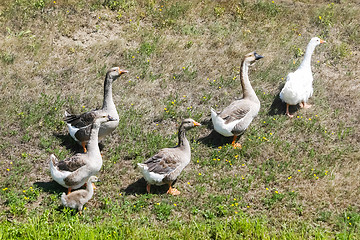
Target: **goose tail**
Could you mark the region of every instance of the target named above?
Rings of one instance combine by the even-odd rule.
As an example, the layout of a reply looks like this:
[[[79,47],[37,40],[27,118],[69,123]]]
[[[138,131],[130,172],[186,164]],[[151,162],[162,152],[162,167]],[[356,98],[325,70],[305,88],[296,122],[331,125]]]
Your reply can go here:
[[[61,185],[65,187],[66,187],[65,183],[64,182],[64,178],[65,178],[71,173],[66,171],[65,172],[59,171],[56,166],[57,162],[58,162],[56,156],[53,154],[51,154],[50,159],[50,170],[52,178]]]
[[[213,123],[216,118],[218,114],[216,112],[212,107],[211,110],[211,116]]]

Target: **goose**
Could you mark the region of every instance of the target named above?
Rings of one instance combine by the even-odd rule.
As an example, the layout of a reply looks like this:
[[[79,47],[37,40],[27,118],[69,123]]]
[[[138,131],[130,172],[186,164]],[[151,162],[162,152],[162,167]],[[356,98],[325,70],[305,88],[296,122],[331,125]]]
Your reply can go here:
[[[166,148],[162,149],[156,154],[147,160],[143,163],[138,163],[139,168],[147,183],[146,189],[149,194],[151,185],[161,185],[168,184],[169,188],[167,193],[173,195],[179,195],[180,191],[172,187],[172,183],[175,181],[182,171],[189,163],[191,159],[191,152],[190,145],[185,135],[186,131],[196,126],[201,126],[201,124],[192,119],[188,118],[183,120],[179,128],[178,135],[178,146],[171,148]]]
[[[263,56],[259,55],[255,52],[252,52],[245,55],[241,65],[240,74],[241,83],[243,92],[243,98],[238,100],[234,101],[221,112],[218,114],[215,110],[211,108],[211,116],[215,131],[226,137],[233,136],[232,146],[235,148],[241,148],[241,144],[236,143],[237,136],[241,135],[248,127],[252,121],[257,115],[260,109],[260,102],[257,96],[250,83],[248,75],[248,70],[249,66],[253,65],[259,59],[263,58]]]
[[[289,105],[295,105],[299,104],[301,108],[307,109],[311,107],[311,105],[307,103],[308,99],[312,96],[313,92],[313,85],[312,87],[313,78],[311,68],[311,57],[314,51],[316,46],[320,44],[325,43],[325,41],[317,37],[313,37],[309,42],[306,49],[304,58],[298,69],[294,72],[292,72],[287,75],[286,82],[283,88],[280,93],[280,99],[286,103],[286,115],[291,118],[294,116],[289,113]]]
[[[99,179],[95,176],[91,176],[88,180],[86,185],[86,189],[84,189],[78,190],[67,195],[64,192],[61,196],[61,201],[63,206],[71,208],[76,209],[79,211],[80,215],[84,205],[92,198],[94,191],[95,187],[94,183],[99,181]]]
[[[118,120],[107,122],[101,125],[99,132],[99,141],[103,138],[108,135],[115,130],[119,123],[119,116],[115,105],[113,101],[112,92],[112,83],[123,74],[129,72],[126,70],[122,70],[118,67],[113,67],[107,71],[106,76],[104,83],[104,96],[102,108],[97,110],[93,110],[79,115],[71,114],[65,111],[65,115],[64,120],[68,126],[69,132],[71,137],[83,147],[84,152],[86,152],[86,145],[89,140],[90,136],[90,123],[93,122],[93,117],[97,114],[104,114],[109,115]]]
[[[117,121],[108,115],[97,115],[93,112],[94,123],[91,126],[90,138],[88,144],[88,151],[85,153],[78,153],[69,158],[62,161],[58,161],[55,155],[51,153],[50,160],[50,169],[52,178],[58,183],[64,187],[68,189],[68,193],[70,193],[72,189],[76,189],[82,186],[87,181],[90,176],[96,175],[101,168],[103,162],[102,159],[98,144],[98,134],[101,124],[110,121]]]

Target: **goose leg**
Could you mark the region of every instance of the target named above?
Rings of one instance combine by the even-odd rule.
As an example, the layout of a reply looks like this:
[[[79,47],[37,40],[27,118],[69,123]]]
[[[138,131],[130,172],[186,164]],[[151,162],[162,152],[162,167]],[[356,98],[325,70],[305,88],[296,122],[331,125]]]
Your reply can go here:
[[[169,183],[169,190],[167,192],[168,194],[173,195],[175,196],[180,194],[180,191],[175,188],[171,187],[171,184],[173,183]]]
[[[313,105],[309,104],[305,103],[307,102],[302,102],[302,105],[299,106],[305,109],[307,109],[311,107]]]
[[[286,104],[286,115],[291,118],[295,115],[291,115],[289,112],[289,104]]]
[[[71,192],[71,187],[69,187],[68,190],[67,194],[68,196]]]
[[[86,142],[81,142],[82,148],[83,146],[84,153],[88,152],[87,151],[86,146]]]
[[[237,137],[235,134],[233,137],[232,146],[235,148],[241,148],[242,147],[241,144],[237,143],[235,143],[237,138]]]
[[[147,184],[146,189],[149,194],[150,194],[150,190],[151,186],[150,184]]]

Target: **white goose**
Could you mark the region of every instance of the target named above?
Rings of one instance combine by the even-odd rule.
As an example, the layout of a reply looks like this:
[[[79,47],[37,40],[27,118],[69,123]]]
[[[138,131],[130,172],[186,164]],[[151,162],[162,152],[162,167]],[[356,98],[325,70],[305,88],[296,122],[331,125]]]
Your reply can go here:
[[[118,67],[113,67],[106,72],[106,77],[104,83],[104,96],[102,108],[97,110],[92,110],[92,111],[77,115],[73,114],[69,114],[66,110],[64,120],[68,126],[69,132],[72,138],[82,146],[86,153],[86,145],[89,140],[90,136],[90,125],[93,121],[94,114],[91,113],[109,115],[117,121],[112,121],[102,124],[99,133],[99,140],[110,134],[114,130],[115,130],[119,123],[119,116],[115,105],[113,101],[112,92],[112,83],[123,74],[129,72],[125,70],[122,70]]]
[[[59,162],[58,161],[54,154],[51,154],[50,159],[50,169],[52,178],[58,183],[64,187],[68,188],[68,193],[70,193],[71,189],[76,189],[82,186],[87,181],[89,177],[98,173],[101,168],[103,163],[101,154],[99,149],[98,142],[98,134],[101,124],[110,121],[117,121],[108,115],[97,115],[93,117],[95,120],[91,128],[90,138],[88,144],[88,151],[85,153],[78,153],[69,158]]]
[[[258,113],[260,109],[260,102],[257,97],[256,94],[251,85],[248,76],[248,67],[257,60],[263,58],[263,56],[259,55],[255,52],[250,52],[252,53],[246,54],[242,62],[242,66],[240,72],[241,83],[243,91],[243,98],[235,101],[225,108],[221,113],[217,114],[214,109],[211,109],[211,116],[215,131],[216,131],[222,135],[228,137],[233,136],[232,146],[235,148],[237,147],[241,147],[241,144],[235,143],[237,136],[243,133],[247,128]]]
[[[313,88],[312,84],[313,80],[313,77],[311,69],[311,57],[314,51],[316,46],[320,44],[326,42],[317,37],[312,38],[307,46],[304,58],[301,64],[298,69],[294,72],[288,74],[285,85],[284,86],[280,93],[280,99],[286,103],[286,115],[290,117],[294,117],[289,112],[289,105],[295,105],[300,104],[300,107],[305,109],[311,107],[311,105],[307,103],[308,99],[312,96],[313,92]]]

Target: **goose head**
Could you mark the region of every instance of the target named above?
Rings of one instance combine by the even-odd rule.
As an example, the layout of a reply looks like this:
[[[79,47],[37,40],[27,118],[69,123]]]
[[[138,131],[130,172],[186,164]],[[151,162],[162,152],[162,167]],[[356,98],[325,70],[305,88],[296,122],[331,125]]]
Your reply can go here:
[[[183,129],[188,130],[192,128],[197,126],[201,126],[201,124],[190,118],[186,118],[188,119],[184,119],[181,124],[180,128],[185,128]]]
[[[310,41],[310,43],[311,45],[316,46],[320,44],[327,42],[317,37],[313,37]]]
[[[253,65],[256,61],[264,57],[258,54],[254,51],[252,52],[251,52],[245,55],[244,60],[243,60],[245,64],[249,65]]]
[[[92,183],[96,182],[100,182],[99,178],[96,176],[91,176],[88,181],[90,181]]]
[[[110,79],[114,81],[115,80],[121,76],[122,74],[127,73],[129,72],[126,70],[120,69],[120,67],[114,67],[108,70],[106,75],[108,79]]]

